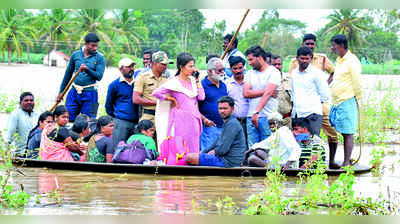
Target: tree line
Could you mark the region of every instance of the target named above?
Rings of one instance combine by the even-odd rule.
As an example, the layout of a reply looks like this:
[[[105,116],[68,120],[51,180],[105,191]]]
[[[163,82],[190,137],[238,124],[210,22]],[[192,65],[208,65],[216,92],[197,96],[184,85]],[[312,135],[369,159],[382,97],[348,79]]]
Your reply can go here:
[[[210,28],[204,27],[205,17],[198,9],[142,9],[138,10],[128,9],[59,9],[37,10],[11,9],[0,9],[0,56],[10,63],[13,53],[20,59],[23,52],[28,53],[28,62],[30,53],[45,54],[53,50],[59,50],[69,55],[82,45],[84,36],[89,32],[95,32],[102,38],[98,49],[106,56],[107,64],[114,66],[121,56],[129,55],[138,58],[144,50],[149,49],[166,51],[171,58],[175,58],[178,53],[185,51],[192,53],[196,57],[203,57],[211,53],[221,54],[223,37],[226,33],[226,21],[217,22]],[[366,63],[381,63],[389,59],[400,59],[400,44],[399,40],[400,20],[400,10],[394,9],[390,10],[378,9],[370,10],[338,9],[328,16],[329,22],[322,28],[316,32],[318,39],[318,52],[330,54],[330,38],[337,33],[342,33],[348,36],[350,49]],[[277,9],[264,10],[260,19],[249,29],[240,31],[238,36],[239,42],[239,49],[244,52],[250,46],[258,45],[275,54],[279,54],[285,58],[293,57],[301,41],[302,36],[306,33],[306,24],[300,21],[281,18]]]

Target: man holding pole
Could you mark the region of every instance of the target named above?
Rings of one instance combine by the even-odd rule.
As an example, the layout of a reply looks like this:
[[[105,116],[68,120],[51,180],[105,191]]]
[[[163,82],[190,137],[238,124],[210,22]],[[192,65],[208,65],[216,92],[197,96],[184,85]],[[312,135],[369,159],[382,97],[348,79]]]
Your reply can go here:
[[[60,88],[59,94],[56,101],[60,103],[63,97],[61,94],[67,86],[72,77],[73,73],[80,72],[72,84],[73,88],[69,92],[67,96],[66,104],[69,114],[69,119],[72,123],[80,113],[88,115],[91,118],[96,118],[98,107],[98,95],[96,87],[96,82],[102,79],[105,68],[105,58],[101,53],[97,51],[99,38],[95,33],[90,33],[85,36],[85,45],[79,50],[74,52],[71,57],[62,82]]]
[[[223,59],[223,63],[225,68],[225,73],[229,78],[232,77],[233,74],[230,67],[229,60],[231,57],[236,56],[241,57],[245,62],[244,66],[243,64],[244,68],[246,64],[246,59],[243,53],[238,50],[238,40],[236,37],[227,51],[226,55]],[[226,51],[226,50],[234,36],[235,35],[228,34],[224,37],[224,41],[222,46],[224,51]],[[247,70],[244,70],[244,74],[246,71]],[[223,51],[222,54],[224,53]]]

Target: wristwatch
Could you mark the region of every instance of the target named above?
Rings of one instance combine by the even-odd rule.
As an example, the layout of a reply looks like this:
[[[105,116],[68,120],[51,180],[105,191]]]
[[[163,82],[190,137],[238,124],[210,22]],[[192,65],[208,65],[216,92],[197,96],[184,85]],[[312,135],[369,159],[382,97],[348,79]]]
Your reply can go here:
[[[257,112],[253,113],[259,115],[260,112]]]

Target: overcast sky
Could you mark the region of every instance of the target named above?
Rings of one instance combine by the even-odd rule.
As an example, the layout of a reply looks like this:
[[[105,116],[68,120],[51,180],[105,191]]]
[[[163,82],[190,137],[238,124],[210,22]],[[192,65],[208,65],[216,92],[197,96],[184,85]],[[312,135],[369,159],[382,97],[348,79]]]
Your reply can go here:
[[[306,33],[313,33],[324,26],[329,20],[325,18],[334,11],[330,9],[278,9],[281,18],[290,19],[295,19],[300,21],[306,24]],[[213,26],[216,21],[221,21],[225,19],[227,27],[226,32],[234,32],[237,28],[246,10],[247,9],[200,9],[200,10],[206,18],[205,27],[209,28]],[[259,20],[264,10],[265,9],[251,9],[242,26],[241,31],[248,29]]]

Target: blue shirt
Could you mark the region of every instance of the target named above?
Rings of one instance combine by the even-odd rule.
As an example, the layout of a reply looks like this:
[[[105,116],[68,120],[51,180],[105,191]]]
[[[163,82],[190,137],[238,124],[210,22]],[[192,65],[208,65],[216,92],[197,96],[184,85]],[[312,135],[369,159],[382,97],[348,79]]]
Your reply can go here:
[[[224,122],[223,121],[218,112],[218,100],[221,96],[225,96],[228,95],[227,92],[227,88],[224,82],[220,81],[219,83],[219,87],[218,87],[214,84],[206,77],[201,81],[205,94],[205,98],[203,101],[199,101],[199,109],[200,113],[208,119],[212,121],[216,124],[218,128],[222,127]]]
[[[97,51],[87,57],[85,57],[83,52],[83,48],[79,50],[74,52],[71,57],[67,68],[62,82],[60,88],[60,94],[64,89],[68,83],[71,79],[73,74],[77,72],[82,64],[84,64],[89,68],[85,71],[82,71],[75,80],[74,83],[81,86],[85,86],[89,85],[94,84],[102,79],[105,69],[106,62],[104,57],[101,53]],[[83,91],[95,91],[94,87],[89,87]]]
[[[112,82],[109,86],[108,89],[105,106],[106,112],[109,116],[114,117],[118,119],[129,121],[137,122],[138,118],[138,105],[133,103],[132,99],[133,95],[133,89],[134,87],[133,82],[129,83],[123,78],[121,77]]]

